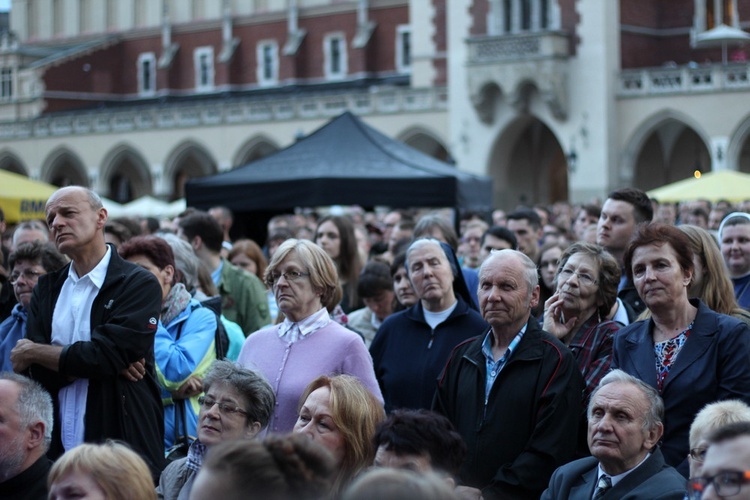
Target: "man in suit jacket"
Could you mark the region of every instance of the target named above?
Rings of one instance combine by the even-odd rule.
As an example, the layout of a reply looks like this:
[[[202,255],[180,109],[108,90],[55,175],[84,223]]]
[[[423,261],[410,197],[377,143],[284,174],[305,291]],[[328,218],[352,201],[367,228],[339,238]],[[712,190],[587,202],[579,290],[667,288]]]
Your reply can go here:
[[[588,445],[593,456],[574,461],[559,468],[554,472],[547,489],[542,496],[542,500],[561,499],[583,500],[602,499],[683,499],[686,491],[686,481],[676,470],[666,464],[659,449],[655,447],[663,433],[664,403],[654,388],[620,370],[614,370],[603,378],[591,398],[588,409]]]

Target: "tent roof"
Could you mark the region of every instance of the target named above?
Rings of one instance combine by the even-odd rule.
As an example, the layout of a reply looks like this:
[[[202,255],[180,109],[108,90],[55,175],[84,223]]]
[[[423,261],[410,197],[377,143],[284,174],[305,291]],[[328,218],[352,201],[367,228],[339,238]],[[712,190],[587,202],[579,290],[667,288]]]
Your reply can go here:
[[[397,207],[402,206],[451,207],[490,210],[492,203],[491,178],[469,174],[388,137],[364,123],[349,112],[345,112],[302,140],[280,151],[232,171],[189,181],[186,187],[188,205],[204,209],[216,205],[224,205],[235,211],[274,210],[286,210],[296,207],[357,204],[364,206],[384,205]]]
[[[0,206],[3,210],[7,222],[14,223],[24,220],[45,218],[45,206],[48,198],[57,190],[55,186],[30,179],[22,175],[0,169]]]
[[[702,199],[706,199],[713,202],[725,199],[731,202],[738,202],[750,198],[750,174],[727,170],[706,172],[699,178],[692,177],[666,185],[648,192],[649,196],[661,202],[675,202]]]

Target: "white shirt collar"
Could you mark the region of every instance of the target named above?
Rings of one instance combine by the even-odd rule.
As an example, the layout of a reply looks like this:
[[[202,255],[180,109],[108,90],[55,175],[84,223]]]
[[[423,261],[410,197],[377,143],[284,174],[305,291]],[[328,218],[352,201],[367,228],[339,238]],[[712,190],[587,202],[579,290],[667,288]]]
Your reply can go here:
[[[111,260],[112,251],[111,247],[107,244],[107,250],[104,256],[94,268],[87,274],[81,277],[78,276],[72,263],[69,268],[68,277],[75,283],[88,276],[92,283],[99,289],[101,289],[105,279],[110,260]]]
[[[321,309],[298,322],[293,322],[286,317],[280,326],[278,333],[282,338],[292,331],[297,331],[302,338],[322,328],[330,323],[330,317],[326,308],[322,307]],[[291,342],[297,340],[296,336],[292,335]]]
[[[623,479],[629,474],[634,471],[644,463],[651,455],[651,453],[648,453],[643,460],[634,467],[627,471],[618,475],[614,475],[614,476],[607,474],[602,468],[600,463],[598,467],[598,472],[596,484],[598,484],[599,479],[604,475],[608,475],[611,479],[613,488],[617,483]]]

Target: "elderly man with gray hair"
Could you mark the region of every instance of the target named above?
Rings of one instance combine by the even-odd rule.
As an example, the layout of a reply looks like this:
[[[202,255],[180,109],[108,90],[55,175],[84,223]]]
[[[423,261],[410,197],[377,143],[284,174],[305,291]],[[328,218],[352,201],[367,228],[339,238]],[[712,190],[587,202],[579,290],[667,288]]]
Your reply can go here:
[[[47,477],[52,463],[45,455],[51,441],[53,420],[53,407],[50,395],[36,382],[26,377],[8,372],[0,372],[0,499],[47,499]]]
[[[557,469],[550,480],[549,487],[542,496],[542,500],[559,499],[668,499],[681,500],[686,494],[686,480],[675,469],[667,465],[657,445],[663,433],[664,403],[655,388],[620,370],[613,370],[604,377],[592,395],[588,408],[588,443],[592,456],[571,462]]]
[[[459,477],[466,486],[480,489],[484,498],[538,499],[554,470],[574,457],[577,442],[583,383],[582,375],[571,352],[558,339],[541,329],[530,311],[539,303],[539,288],[536,264],[521,251],[506,249],[493,252],[480,268],[478,295],[481,314],[490,327],[454,349],[440,379],[433,405],[434,410],[448,417],[466,442],[468,452]]]

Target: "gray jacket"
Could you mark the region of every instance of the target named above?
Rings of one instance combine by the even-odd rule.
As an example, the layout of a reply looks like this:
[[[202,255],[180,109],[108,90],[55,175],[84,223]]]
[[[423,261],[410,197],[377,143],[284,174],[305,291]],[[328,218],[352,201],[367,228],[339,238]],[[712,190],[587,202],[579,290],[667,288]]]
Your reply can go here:
[[[157,496],[159,500],[187,500],[194,480],[197,473],[193,470],[186,467],[187,458],[183,458],[171,462],[163,471],[159,479],[159,483],[156,489]]]

